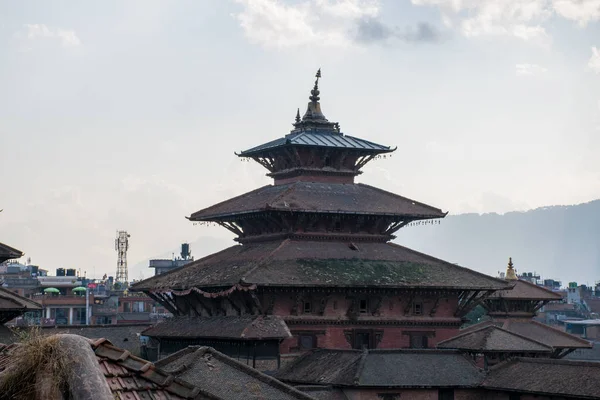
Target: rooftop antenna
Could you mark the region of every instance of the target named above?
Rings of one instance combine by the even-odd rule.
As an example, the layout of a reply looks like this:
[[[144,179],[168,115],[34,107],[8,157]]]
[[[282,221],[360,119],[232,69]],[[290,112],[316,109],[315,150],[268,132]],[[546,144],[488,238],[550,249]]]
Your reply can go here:
[[[117,231],[117,237],[115,240],[115,249],[118,255],[117,264],[117,268],[116,277],[115,281],[127,285],[128,283],[127,253],[129,245],[128,240],[130,236],[126,231]]]

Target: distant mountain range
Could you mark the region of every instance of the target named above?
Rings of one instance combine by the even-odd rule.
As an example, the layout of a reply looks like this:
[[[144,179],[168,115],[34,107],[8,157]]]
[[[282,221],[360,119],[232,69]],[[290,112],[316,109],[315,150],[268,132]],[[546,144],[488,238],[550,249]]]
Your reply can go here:
[[[600,199],[591,202],[577,205],[545,207],[523,212],[511,212],[501,215],[495,213],[450,215],[443,219],[439,225],[427,225],[402,228],[395,242],[454,263],[494,276],[500,271],[505,271],[508,259],[512,257],[518,273],[535,272],[545,279],[561,280],[565,287],[571,280],[583,284],[591,284],[600,279]]]
[[[510,212],[502,215],[493,213],[450,215],[443,219],[440,224],[408,226],[398,231],[396,243],[492,276],[497,276],[498,272],[505,271],[508,260],[511,256],[518,272],[534,272],[546,279],[561,280],[564,286],[573,281],[583,284],[593,285],[596,280],[600,280],[600,199],[591,202],[577,205],[545,207],[523,212]],[[212,237],[200,237],[190,245],[196,259],[235,244],[231,239]],[[145,259],[133,267],[129,277],[139,278],[140,270],[146,278],[153,274],[153,270],[149,269]],[[172,253],[179,254],[179,248],[175,248],[156,258],[172,258]]]

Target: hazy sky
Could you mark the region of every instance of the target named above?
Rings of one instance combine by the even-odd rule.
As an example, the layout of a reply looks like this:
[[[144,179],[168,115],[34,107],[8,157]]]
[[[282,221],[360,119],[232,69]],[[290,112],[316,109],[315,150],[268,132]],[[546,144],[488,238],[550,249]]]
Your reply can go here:
[[[305,109],[316,68],[322,67],[321,104],[328,119],[339,122],[344,133],[399,147],[391,159],[373,161],[359,180],[456,213],[520,210],[546,205],[581,203],[600,196],[600,0],[367,0],[59,1],[0,1],[0,209],[0,240],[24,251],[35,263],[53,271],[56,267],[80,268],[89,274],[115,273],[114,239],[117,228],[131,233],[130,265],[177,247],[180,242],[212,236],[205,247],[192,249],[198,256],[218,249],[216,243],[231,237],[224,229],[194,226],[184,218],[196,210],[270,182],[261,166],[240,161],[233,153],[287,134],[297,108]],[[133,279],[152,272],[145,268],[129,272]]]

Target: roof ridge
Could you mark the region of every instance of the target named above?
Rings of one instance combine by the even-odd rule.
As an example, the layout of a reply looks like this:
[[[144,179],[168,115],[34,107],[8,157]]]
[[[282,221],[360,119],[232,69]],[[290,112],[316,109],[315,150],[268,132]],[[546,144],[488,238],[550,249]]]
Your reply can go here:
[[[367,358],[369,354],[369,350],[365,348],[362,352],[361,356],[359,360],[357,368],[353,377],[353,382],[354,384],[358,384],[360,382],[360,378],[362,374]]]
[[[549,325],[544,324],[534,320],[531,320],[530,323],[537,324],[535,325],[546,327],[544,328],[549,328],[565,337],[567,337],[575,340],[581,342],[579,343],[584,343],[590,346],[590,348],[592,347],[591,342],[576,336],[560,330],[556,329]]]
[[[229,357],[213,348],[208,346],[201,346],[204,350],[203,355],[209,353],[213,357],[218,359],[222,362],[255,378],[265,383],[283,390],[287,393],[295,395],[295,397],[305,400],[311,399],[313,398],[298,390],[293,387],[282,382],[277,379],[263,373],[230,357]]]
[[[193,346],[189,346],[187,347],[169,355],[154,362],[154,364],[160,367],[182,356],[186,355],[195,350],[193,350]]]

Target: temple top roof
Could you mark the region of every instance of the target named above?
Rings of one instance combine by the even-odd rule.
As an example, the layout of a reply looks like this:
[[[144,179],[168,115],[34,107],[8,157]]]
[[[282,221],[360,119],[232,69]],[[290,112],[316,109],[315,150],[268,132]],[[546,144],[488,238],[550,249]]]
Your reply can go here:
[[[310,96],[306,111],[301,119],[299,108],[296,114],[295,122],[293,123],[294,129],[286,136],[260,145],[241,152],[237,156],[244,157],[250,157],[259,155],[286,146],[306,146],[332,148],[336,148],[348,150],[356,150],[365,153],[380,153],[393,152],[395,148],[378,144],[359,138],[344,135],[340,130],[339,122],[330,122],[324,115],[321,109],[318,84],[321,77],[321,70],[319,69],[316,75],[316,80]]]
[[[560,294],[545,288],[523,280],[519,280],[513,281],[509,280],[508,282],[513,288],[509,290],[503,290],[492,293],[489,297],[489,300],[500,298],[510,300],[526,300],[549,301],[555,301],[562,300],[562,296]]]
[[[403,216],[415,220],[419,219],[442,218],[447,214],[439,209],[377,188],[363,184],[349,184],[306,182],[294,182],[283,185],[268,185],[193,213],[189,219],[193,221],[206,221],[224,219],[237,215],[268,211],[328,213],[360,215]]]

